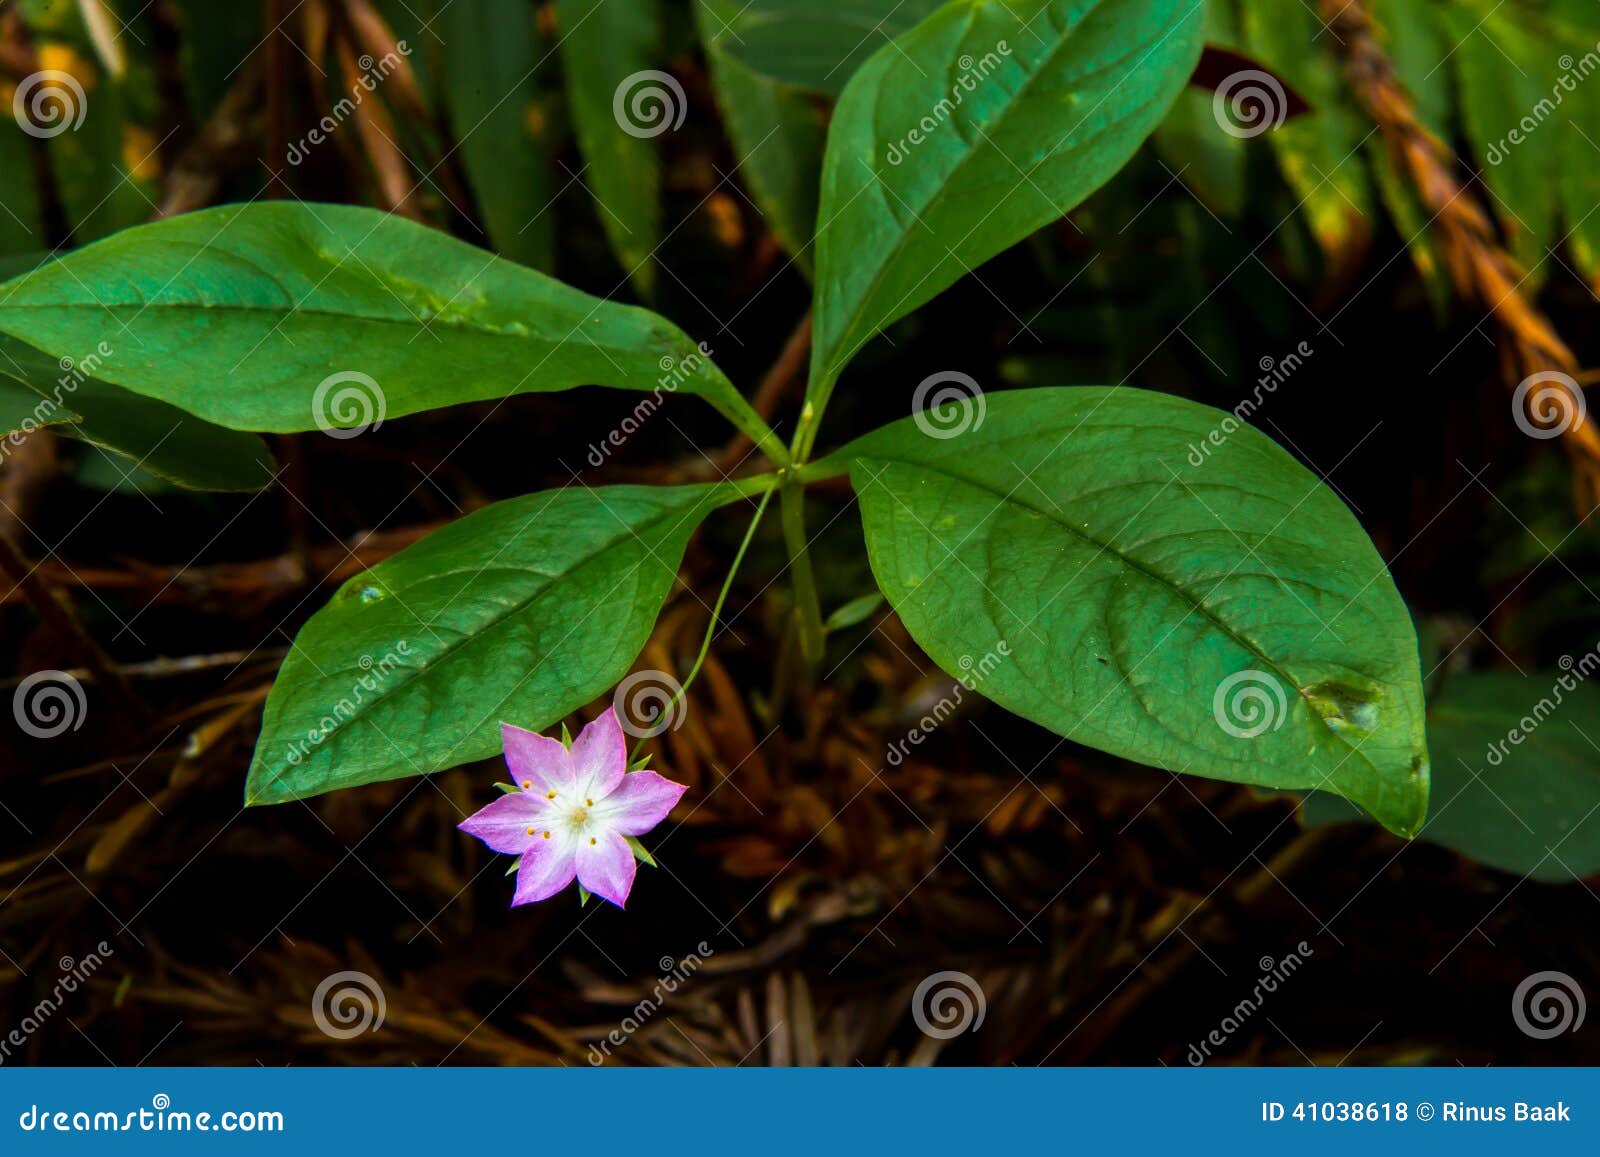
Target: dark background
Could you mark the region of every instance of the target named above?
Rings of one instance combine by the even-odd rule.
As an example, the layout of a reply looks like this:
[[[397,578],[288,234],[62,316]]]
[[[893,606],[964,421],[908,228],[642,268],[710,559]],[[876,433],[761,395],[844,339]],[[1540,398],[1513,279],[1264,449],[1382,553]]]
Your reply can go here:
[[[886,748],[951,687],[886,611],[834,637],[818,686],[779,685],[789,604],[776,519],[766,523],[729,601],[728,618],[680,728],[658,741],[655,768],[692,786],[676,817],[648,839],[662,867],[642,868],[628,913],[567,895],[512,912],[501,863],[454,826],[486,799],[494,764],[243,812],[242,783],[264,694],[296,628],[361,561],[372,562],[463,510],[546,486],[705,478],[732,432],[694,399],[673,399],[600,470],[584,457],[635,405],[634,395],[586,389],[391,421],[362,438],[277,437],[284,485],[252,497],[101,488],[90,450],[39,434],[0,471],[11,535],[134,684],[143,716],[91,681],[85,726],[46,742],[0,726],[0,1034],[21,1023],[72,961],[108,942],[106,965],[9,1055],[6,1064],[588,1063],[589,1045],[617,1027],[662,971],[707,944],[703,966],[618,1049],[616,1064],[1097,1063],[1177,1065],[1251,993],[1262,967],[1307,944],[1306,964],[1211,1051],[1217,1062],[1533,1064],[1600,1061],[1594,1028],[1539,1042],[1516,1029],[1511,992],[1541,968],[1600,979],[1592,886],[1543,886],[1362,826],[1302,831],[1291,799],[1118,763],[966,697],[962,714],[896,768]],[[1123,381],[1229,408],[1248,393],[1258,360],[1313,349],[1256,423],[1338,486],[1385,557],[1424,637],[1424,673],[1448,650],[1459,667],[1538,666],[1594,644],[1596,609],[1512,519],[1570,530],[1574,500],[1562,454],[1511,427],[1494,333],[1473,305],[1433,310],[1391,224],[1380,222],[1358,278],[1331,288],[1272,165],[1252,166],[1249,210],[1224,224],[1149,149],[1082,210],[986,266],[872,344],[842,381],[823,431],[824,446],[907,413],[917,382],[954,367],[992,388]],[[809,293],[740,187],[684,16],[674,7],[671,67],[690,95],[689,124],[663,140],[667,169],[659,310],[711,348],[733,380],[752,391],[806,312]],[[642,665],[684,672],[744,521],[735,507],[699,534]],[[216,201],[273,195],[373,203],[369,172],[338,149],[274,186],[260,118],[249,118],[246,149],[218,160]],[[847,489],[821,486],[811,498],[825,608],[873,589]],[[558,198],[558,275],[594,293],[631,300],[580,181]],[[944,1043],[923,1035],[910,1015],[917,983],[944,968],[967,972],[987,998],[983,1027]],[[384,1026],[346,1041],[329,1038],[311,1015],[317,984],[345,969],[368,974],[384,992]],[[14,679],[77,659],[13,592],[0,604],[0,647]],[[1558,264],[1540,299],[1583,358],[1594,305],[1588,289]],[[140,17],[156,62],[173,69],[183,34],[160,1]],[[158,111],[177,133],[159,154],[169,167],[197,129],[179,94],[163,90]],[[269,76],[297,122],[313,118],[292,53]],[[1594,543],[1585,529],[1562,554],[1578,574],[1593,574]],[[801,384],[780,394],[773,425],[790,434]],[[25,46],[28,33],[8,11],[0,36]],[[582,168],[568,141],[554,159]],[[439,222],[477,241],[470,221]],[[49,244],[69,241],[58,214]]]

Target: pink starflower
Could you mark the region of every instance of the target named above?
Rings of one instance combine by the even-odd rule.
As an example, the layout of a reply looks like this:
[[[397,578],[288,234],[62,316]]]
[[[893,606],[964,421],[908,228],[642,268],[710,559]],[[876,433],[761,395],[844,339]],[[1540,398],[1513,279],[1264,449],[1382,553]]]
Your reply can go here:
[[[629,839],[650,831],[665,818],[687,789],[648,770],[628,772],[626,739],[614,711],[610,709],[583,729],[569,749],[562,741],[502,723],[505,758],[514,778],[513,789],[461,823],[458,827],[498,852],[521,856],[512,906],[548,899],[576,879],[582,888],[623,908],[633,885],[637,864]]]

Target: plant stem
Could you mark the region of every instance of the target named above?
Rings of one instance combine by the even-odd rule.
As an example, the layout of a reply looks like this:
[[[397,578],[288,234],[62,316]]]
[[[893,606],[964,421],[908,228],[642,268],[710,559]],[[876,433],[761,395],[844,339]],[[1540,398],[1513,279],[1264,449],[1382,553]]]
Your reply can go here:
[[[805,404],[791,446],[793,467],[784,473],[784,484],[781,491],[783,531],[792,571],[797,606],[802,661],[811,670],[820,664],[824,652],[825,636],[819,596],[809,554],[804,509],[804,489],[807,479],[801,475],[815,439],[822,409],[809,399]]]
[[[814,667],[822,660],[825,639],[819,597],[809,554],[804,515],[804,482],[791,473],[780,487],[782,524],[785,542],[790,561],[797,604],[802,657],[809,666]]]
[[[785,343],[779,357],[764,375],[753,396],[752,406],[763,421],[768,421],[775,408],[794,383],[803,379],[812,333],[811,315],[807,313],[802,319]],[[751,440],[741,432],[726,446],[718,457],[718,467],[724,471],[732,471],[743,459],[750,447]]]
[[[743,560],[773,495],[773,490],[768,489],[762,496],[733,559],[721,589],[713,606],[709,623],[693,666],[673,697],[655,718],[659,719],[668,715],[683,698],[697,677],[709,653],[725,604]],[[636,758],[645,740],[641,737],[630,756],[630,763]]]
[[[711,369],[720,388],[705,395],[710,403],[764,452],[771,461],[780,468],[788,467],[792,461],[791,455],[781,440],[744,397],[714,365]]]

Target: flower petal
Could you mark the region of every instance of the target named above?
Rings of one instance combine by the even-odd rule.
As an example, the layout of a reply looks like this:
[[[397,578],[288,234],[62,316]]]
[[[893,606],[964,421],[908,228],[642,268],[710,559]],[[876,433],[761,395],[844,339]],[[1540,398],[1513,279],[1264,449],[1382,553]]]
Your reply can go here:
[[[653,771],[639,771],[623,775],[620,785],[595,808],[595,819],[623,836],[637,836],[646,833],[661,823],[687,790],[686,786],[665,779]]]
[[[600,829],[590,838],[581,838],[577,841],[576,872],[580,884],[590,892],[620,907],[624,907],[634,881],[637,868],[632,851],[622,836],[614,831]]]
[[[610,708],[585,727],[573,743],[570,755],[577,782],[584,795],[598,801],[616,789],[626,771],[627,763],[627,742],[614,710]]]
[[[551,790],[574,792],[577,784],[570,754],[561,741],[506,723],[501,723],[505,758],[515,782],[526,791],[543,796]]]
[[[542,836],[534,840],[524,853],[517,875],[517,886],[512,901],[513,907],[543,900],[555,895],[571,883],[576,873],[575,848],[571,841],[554,838],[546,841]]]
[[[544,800],[527,794],[519,793],[501,796],[458,825],[458,829],[481,840],[494,851],[509,854],[521,854],[535,839],[528,835],[528,827],[539,824],[544,810]]]

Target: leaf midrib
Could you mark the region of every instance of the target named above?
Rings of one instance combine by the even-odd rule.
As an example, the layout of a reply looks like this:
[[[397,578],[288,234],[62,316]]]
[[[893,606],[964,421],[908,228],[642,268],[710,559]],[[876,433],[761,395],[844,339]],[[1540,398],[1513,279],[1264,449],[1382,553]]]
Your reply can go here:
[[[999,115],[984,128],[988,130],[1008,118],[1027,96],[1036,80],[1055,64],[1056,56],[1070,44],[1086,22],[1107,0],[1096,0],[1092,6],[1084,10],[1082,17],[1047,53],[1038,67],[1028,75]],[[899,259],[915,231],[901,228],[896,242],[858,299],[858,303],[864,304],[872,300],[888,271]],[[945,197],[954,182],[979,151],[967,147],[960,159],[921,206],[912,210],[914,217],[923,218]],[[858,311],[852,317],[838,339],[831,344],[822,377],[832,376],[836,368],[832,363],[857,324]],[[978,5],[974,5],[969,11],[967,27],[962,33],[961,42],[972,30]],[[1030,176],[1039,166],[1033,165],[1026,175]]]
[[[651,529],[671,515],[678,515],[713,496],[707,491],[679,506],[666,508],[636,526],[624,525],[625,534],[618,535],[555,575],[542,575],[549,580],[530,595],[517,601],[485,621],[480,629],[448,644],[424,666],[412,668],[411,676],[397,682],[391,694],[378,697],[368,701],[324,740],[339,732],[346,731],[379,705],[390,701],[425,676],[436,671],[461,649],[479,640],[483,635],[532,607],[547,593],[612,549],[631,538],[641,538],[640,531]],[[251,773],[257,765],[268,772],[274,769],[264,759],[252,766]],[[286,769],[278,768],[278,775]]]
[[[1034,504],[1001,491],[988,483],[974,479],[941,465],[890,456],[872,455],[860,460],[895,464],[943,475],[953,480],[996,497],[1003,504],[1014,505],[1037,514],[1084,542],[1115,558],[1121,563],[1175,594],[1230,639],[1265,665],[1270,672],[1294,689],[1303,703],[1305,698],[1296,679],[1285,671],[1280,663],[1218,616],[1185,587],[1107,542],[1065,521],[1059,516]],[[1363,749],[1332,728],[1308,703],[1307,710],[1327,734],[1361,758],[1381,779],[1381,771]]]
[[[169,304],[118,302],[114,304],[74,302],[0,304],[0,312],[32,310],[95,310],[113,313],[119,310],[138,309],[141,313],[152,310],[188,313],[238,312],[300,316],[308,315],[375,324],[401,325],[419,329],[439,326],[491,336],[554,345],[565,345],[565,339],[518,332],[458,315],[437,314],[423,322],[414,317],[387,316],[350,310],[342,311],[321,307],[256,305],[239,303],[208,303],[178,302]],[[594,347],[628,353],[637,352],[637,347],[603,344],[590,337],[586,338]],[[579,331],[592,314],[579,320],[573,327],[574,334]],[[28,338],[18,336],[17,340],[26,342]]]

